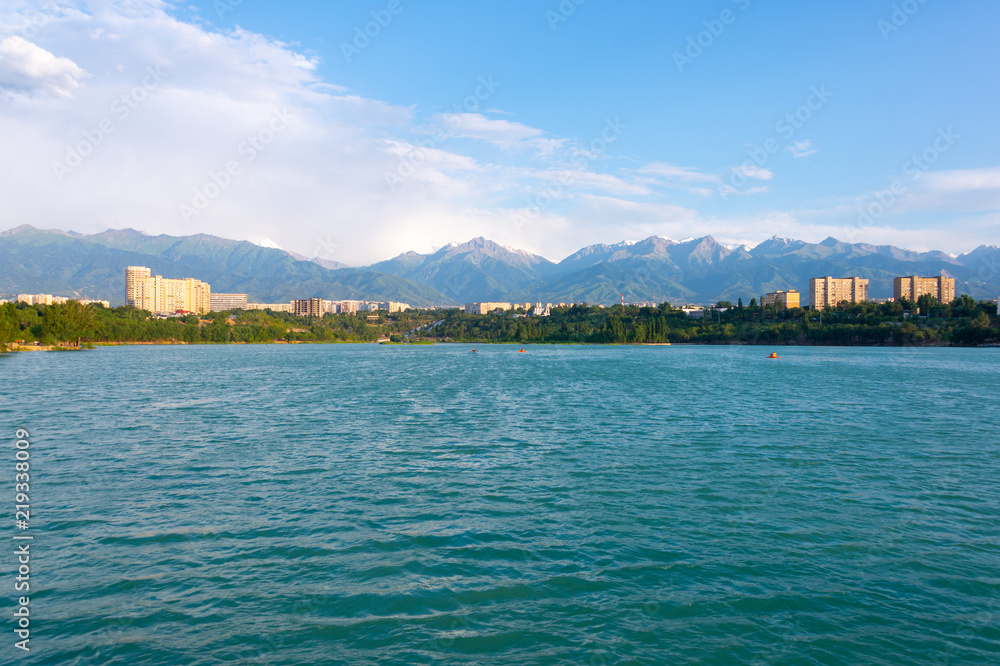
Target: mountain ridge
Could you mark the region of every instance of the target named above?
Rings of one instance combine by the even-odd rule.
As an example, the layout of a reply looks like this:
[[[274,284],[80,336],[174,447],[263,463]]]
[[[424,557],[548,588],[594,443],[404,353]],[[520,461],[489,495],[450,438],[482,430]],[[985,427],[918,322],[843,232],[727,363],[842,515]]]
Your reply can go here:
[[[129,265],[144,265],[167,277],[194,277],[210,283],[214,292],[246,293],[254,300],[262,302],[287,302],[293,298],[321,297],[331,299],[384,300],[454,304],[449,298],[431,288],[400,278],[359,268],[328,269],[314,262],[298,260],[285,250],[263,247],[248,241],[239,241],[203,234],[176,237],[165,235],[151,236],[132,229],[107,231],[89,235],[74,235],[58,230],[41,230],[25,225],[0,233],[0,294],[40,293],[105,299],[123,305],[125,293],[124,268]]]
[[[478,236],[464,243],[450,243],[430,253],[406,252],[369,266],[351,267],[325,259],[308,258],[280,248],[202,234],[186,236],[150,235],[135,229],[112,229],[89,235],[69,231],[43,230],[24,224],[0,233],[0,294],[39,292],[107,299],[119,305],[124,300],[124,266],[142,264],[167,277],[195,277],[211,283],[213,291],[248,293],[253,301],[271,302],[316,296],[337,300],[396,300],[417,306],[454,305],[470,301],[534,301],[614,303],[624,294],[629,301],[711,302],[752,298],[777,289],[807,290],[809,277],[856,275],[870,280],[872,298],[891,296],[893,277],[904,275],[944,275],[955,278],[957,291],[978,298],[993,298],[1000,290],[1000,247],[985,244],[955,257],[939,251],[918,252],[889,245],[844,242],[829,236],[818,244],[774,236],[749,249],[744,245],[724,245],[710,235],[679,241],[655,235],[640,240],[588,245],[558,262]]]

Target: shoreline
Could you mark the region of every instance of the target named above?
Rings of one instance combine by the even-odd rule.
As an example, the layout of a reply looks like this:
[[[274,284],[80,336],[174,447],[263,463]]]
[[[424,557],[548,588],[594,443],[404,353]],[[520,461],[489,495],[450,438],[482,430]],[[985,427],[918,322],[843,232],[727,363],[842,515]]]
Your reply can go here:
[[[1000,345],[992,344],[966,345],[940,344],[907,345],[837,344],[822,344],[779,342],[765,343],[741,341],[706,343],[691,342],[661,343],[606,343],[543,341],[529,342],[507,341],[503,342],[435,340],[418,342],[350,341],[277,341],[255,342],[222,342],[152,341],[118,342],[89,342],[89,346],[71,347],[56,345],[14,345],[0,353],[33,352],[60,352],[93,351],[103,347],[194,346],[261,346],[284,345],[294,346],[329,345],[374,345],[392,347],[424,347],[440,345],[515,346],[575,346],[620,347],[632,346],[649,347],[754,347],[769,348],[822,347],[850,349],[865,348],[897,349],[940,348],[971,349],[1000,348]]]

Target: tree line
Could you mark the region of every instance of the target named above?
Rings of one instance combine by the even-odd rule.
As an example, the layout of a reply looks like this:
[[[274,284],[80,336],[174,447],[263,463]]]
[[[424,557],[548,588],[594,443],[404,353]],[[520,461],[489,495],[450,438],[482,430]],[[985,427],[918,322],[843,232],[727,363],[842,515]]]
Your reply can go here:
[[[105,308],[97,304],[83,305],[75,301],[50,306],[7,303],[0,306],[0,350],[14,343],[71,346],[100,344],[161,343],[211,344],[297,342],[374,342],[387,338],[395,342],[435,341],[450,342],[630,344],[672,343],[735,344],[890,345],[894,346],[927,345],[973,346],[997,341],[1000,328],[995,304],[964,295],[945,305],[926,295],[918,301],[846,303],[822,311],[761,305],[753,298],[749,305],[720,302],[704,311],[702,318],[694,318],[667,303],[654,307],[626,306],[599,307],[585,304],[553,308],[549,317],[528,316],[524,311],[479,315],[452,309],[327,315],[318,319],[268,311],[234,311],[163,319],[132,307]]]
[[[948,304],[942,304],[930,297],[922,297],[919,303],[905,301],[886,303],[843,303],[823,311],[777,306],[761,306],[753,298],[749,305],[720,302],[704,311],[699,319],[666,303],[653,307],[627,306],[597,307],[584,304],[552,309],[550,317],[522,317],[509,314],[472,315],[451,311],[444,316],[444,322],[428,333],[437,339],[465,342],[654,344],[671,343],[727,344],[860,345],[940,345],[973,346],[998,340],[1000,325],[993,302],[978,302],[965,295]]]

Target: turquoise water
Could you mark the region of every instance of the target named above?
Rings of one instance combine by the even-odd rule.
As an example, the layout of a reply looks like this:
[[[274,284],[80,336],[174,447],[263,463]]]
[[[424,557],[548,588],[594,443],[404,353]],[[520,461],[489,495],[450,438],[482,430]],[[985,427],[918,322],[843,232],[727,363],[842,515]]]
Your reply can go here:
[[[771,348],[667,347],[519,347],[318,345],[103,348],[89,353],[27,353],[0,357],[0,421],[8,430],[6,485],[12,487],[14,427],[27,427],[32,434],[32,664],[735,664],[955,664],[1000,662],[1000,350],[779,348],[779,361],[764,360]],[[8,618],[0,662],[21,663]],[[8,554],[3,571],[10,580],[16,565]]]

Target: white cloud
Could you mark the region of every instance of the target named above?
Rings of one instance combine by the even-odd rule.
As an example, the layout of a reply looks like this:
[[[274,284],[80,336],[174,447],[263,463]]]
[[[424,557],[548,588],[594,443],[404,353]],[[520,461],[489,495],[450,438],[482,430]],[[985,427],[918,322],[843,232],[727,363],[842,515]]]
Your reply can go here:
[[[14,35],[0,41],[0,86],[19,91],[31,92],[43,90],[59,97],[69,97],[81,84],[81,80],[87,76],[86,72],[70,59],[57,56],[20,36]]]
[[[818,149],[814,148],[811,140],[804,140],[800,141],[794,141],[792,145],[787,146],[785,150],[791,153],[794,158],[798,159],[802,159],[815,154],[819,152]]]
[[[751,164],[745,164],[738,167],[732,167],[733,174],[737,174],[747,178],[751,178],[759,180],[770,180],[774,175],[773,171]]]
[[[918,219],[929,214],[951,213],[957,214],[1000,212],[1000,167],[989,168],[922,172],[914,171],[898,177],[879,190],[845,198],[834,205],[816,211],[817,215],[834,215],[841,214],[857,216],[864,210],[873,210],[878,217],[891,218],[897,221]],[[964,231],[965,221],[960,225],[952,225],[952,232]]]
[[[691,167],[678,166],[660,162],[654,162],[633,170],[634,174],[670,181],[681,181],[687,183],[704,183],[717,182],[721,180],[717,174],[706,173]]]
[[[770,189],[765,186],[760,186],[742,189],[738,189],[728,184],[723,184],[718,187],[718,192],[724,197],[731,195],[744,196],[767,193]]]
[[[534,150],[540,155],[550,155],[565,142],[565,140],[544,138],[542,130],[512,121],[500,119],[492,119],[478,113],[441,113],[440,120],[444,130],[449,136],[474,139],[490,143],[506,150],[528,148]]]
[[[628,194],[638,196],[646,195],[650,193],[649,189],[642,185],[627,182],[614,175],[599,173],[576,169],[561,169],[563,170],[539,171],[531,173],[531,177],[565,184],[579,191],[595,190],[618,194]]]
[[[995,190],[1000,190],[1000,167],[995,168],[958,170],[932,172],[926,174],[924,186],[927,190],[945,193],[958,193]]]

